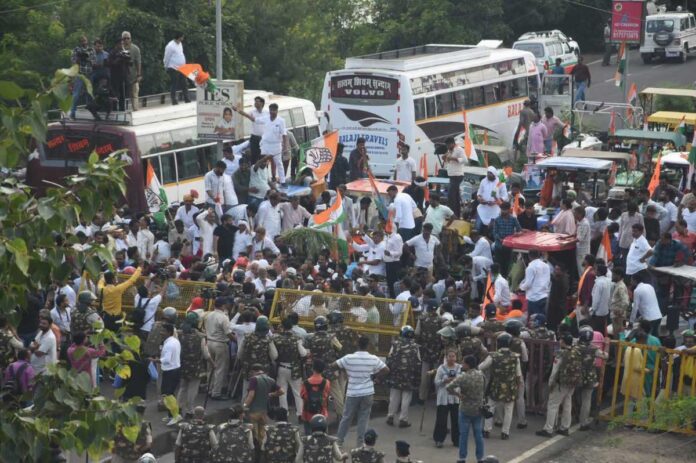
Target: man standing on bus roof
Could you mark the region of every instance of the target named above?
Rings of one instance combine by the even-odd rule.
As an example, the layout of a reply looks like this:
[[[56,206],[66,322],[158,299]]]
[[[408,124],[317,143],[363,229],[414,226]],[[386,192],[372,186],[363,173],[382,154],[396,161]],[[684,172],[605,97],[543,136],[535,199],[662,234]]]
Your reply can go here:
[[[164,67],[170,79],[170,94],[172,106],[178,104],[176,93],[177,89],[181,91],[185,102],[189,104],[190,100],[188,94],[186,79],[184,75],[177,69],[186,63],[186,59],[184,54],[182,42],[184,38],[183,32],[176,31],[172,40],[167,44],[165,48],[163,61]]]
[[[82,78],[89,79],[92,73],[92,68],[94,60],[94,50],[89,45],[88,38],[84,35],[80,37],[78,46],[74,48],[71,57],[71,63],[79,65],[79,76],[73,79],[73,90],[72,94],[73,98],[72,105],[70,111],[70,118],[75,119],[76,108],[81,99],[83,93],[86,93]]]
[[[463,178],[464,168],[468,163],[464,149],[456,144],[453,137],[449,137],[444,141],[448,150],[443,158],[449,179],[448,196],[448,204],[454,213],[456,219],[460,218],[461,209],[460,186]]]
[[[264,132],[264,128],[270,117],[269,111],[265,110],[264,111],[265,99],[260,96],[256,96],[254,99],[254,108],[250,113],[246,113],[245,111],[234,106],[231,108],[235,111],[252,121],[252,129],[249,141],[249,146],[251,153],[251,164],[255,164],[260,159],[261,155],[260,143]]]
[[[369,158],[367,154],[365,145],[366,141],[364,137],[359,137],[356,142],[356,146],[349,155],[350,177],[350,181],[354,181],[366,177],[365,172]]]
[[[396,160],[394,175],[394,180],[407,182],[410,184],[416,176],[416,163],[414,159],[409,157],[410,146],[406,144],[401,143],[399,144],[400,150],[400,158]]]
[[[225,173],[227,166],[224,161],[221,160],[216,162],[215,167],[204,176],[204,181],[206,193],[206,204],[213,207],[218,203],[222,208],[223,212],[239,203],[236,195],[231,177]]]
[[[275,102],[269,105],[269,117],[265,124],[263,133],[260,145],[262,156],[272,156],[274,162],[271,164],[273,180],[285,186],[286,182],[285,173],[282,157],[282,153],[289,148],[286,124],[284,119],[278,115],[278,106]]]
[[[132,43],[131,38],[131,34],[127,31],[122,31],[122,48],[130,54],[129,73],[127,77],[128,85],[128,89],[127,94],[131,99],[132,110],[136,112],[139,108],[138,99],[140,82],[142,81],[142,70],[141,53],[139,47]]]

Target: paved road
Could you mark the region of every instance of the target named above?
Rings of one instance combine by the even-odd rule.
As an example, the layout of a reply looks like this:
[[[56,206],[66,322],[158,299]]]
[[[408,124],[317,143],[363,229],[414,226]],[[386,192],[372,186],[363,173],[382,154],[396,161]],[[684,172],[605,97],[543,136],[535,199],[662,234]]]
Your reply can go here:
[[[673,60],[669,60],[661,62],[655,61],[649,65],[644,65],[637,50],[630,50],[628,76],[629,82],[636,82],[639,91],[650,86],[662,87],[667,86],[685,86],[691,88],[696,80],[696,55],[690,56],[687,62],[683,64]],[[616,87],[613,79],[616,68],[616,56],[612,56],[612,64],[608,66],[601,66],[601,55],[588,55],[585,59],[590,67],[592,75],[592,85],[588,92],[587,99],[594,101],[603,101],[620,102],[624,101],[623,91],[620,87]]]

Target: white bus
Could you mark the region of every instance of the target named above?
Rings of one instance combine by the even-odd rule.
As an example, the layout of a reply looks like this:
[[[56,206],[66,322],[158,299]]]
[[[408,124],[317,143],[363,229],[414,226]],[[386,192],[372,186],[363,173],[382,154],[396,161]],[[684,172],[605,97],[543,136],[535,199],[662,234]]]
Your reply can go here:
[[[427,155],[429,173],[436,172],[437,159],[434,152],[443,153],[443,142],[448,137],[461,137],[463,133],[463,119],[462,110],[466,109],[469,125],[481,144],[483,133],[487,131],[489,144],[512,145],[523,101],[531,95],[537,96],[540,84],[539,73],[533,54],[520,50],[489,48],[479,46],[430,44],[422,46],[378,53],[346,59],[345,69],[327,72],[322,95],[321,110],[327,115],[333,129],[337,129],[346,154],[353,150],[358,137],[365,138],[371,167],[375,176],[386,177],[392,176],[400,141],[409,145],[411,155],[418,163],[423,155]]]
[[[203,176],[212,168],[218,159],[216,142],[197,138],[195,91],[191,89],[192,103],[181,103],[175,106],[170,105],[165,95],[156,95],[141,97],[141,110],[119,114],[111,120],[95,121],[85,109],[79,109],[77,120],[49,124],[46,143],[37,145],[37,154],[28,165],[27,176],[28,183],[40,194],[47,186],[46,181],[61,183],[64,176],[75,173],[93,150],[100,154],[106,154],[122,148],[127,148],[133,161],[126,169],[128,175],[126,200],[134,211],[144,211],[147,207],[144,194],[146,162],[151,162],[170,202],[179,201],[193,189],[198,191],[200,201],[205,197]],[[285,119],[289,132],[292,145],[296,146],[319,136],[319,122],[314,104],[308,100],[286,96],[275,95],[267,91],[244,90],[244,109],[250,112],[255,96],[263,97],[267,106],[273,102],[279,105],[279,115]],[[245,135],[251,134],[251,123],[245,118]]]

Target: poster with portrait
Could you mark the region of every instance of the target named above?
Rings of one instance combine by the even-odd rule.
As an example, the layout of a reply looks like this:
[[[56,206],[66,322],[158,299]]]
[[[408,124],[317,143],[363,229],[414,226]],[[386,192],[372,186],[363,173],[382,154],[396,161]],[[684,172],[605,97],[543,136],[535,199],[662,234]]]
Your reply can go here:
[[[244,104],[243,99],[244,82],[240,80],[214,80],[215,89],[211,91],[206,88],[197,87],[197,130],[198,138],[204,139],[227,140],[236,140],[244,137],[244,131],[243,116],[232,110],[233,106],[242,109]]]

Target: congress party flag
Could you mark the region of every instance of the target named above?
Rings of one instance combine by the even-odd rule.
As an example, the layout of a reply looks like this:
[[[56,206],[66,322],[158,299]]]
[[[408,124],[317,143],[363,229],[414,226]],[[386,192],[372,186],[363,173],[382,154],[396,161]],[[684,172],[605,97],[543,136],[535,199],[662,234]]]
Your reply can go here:
[[[176,69],[199,87],[205,88],[210,92],[214,91],[216,88],[211,79],[209,73],[205,72],[200,64],[194,63],[189,63],[180,66]]]
[[[151,163],[148,159],[146,177],[146,186],[145,193],[146,199],[150,212],[154,213],[165,210],[168,206],[168,202],[165,190],[162,187]]]
[[[616,88],[617,87],[624,87],[625,82],[626,58],[626,42],[621,42],[617,55],[617,69],[614,78]]]
[[[597,252],[597,258],[602,258],[606,262],[612,262],[613,257],[611,247],[611,241],[609,233],[608,228],[605,228],[600,245]]]
[[[649,190],[651,198],[653,195],[655,190],[659,184],[660,175],[661,171],[661,161],[662,153],[660,153],[658,157],[652,177],[647,188]]]
[[[346,214],[343,205],[341,194],[338,191],[336,198],[333,204],[325,210],[313,215],[313,228],[323,228],[332,225],[341,223],[346,219]]]
[[[330,171],[336,159],[338,144],[338,131],[334,131],[302,145],[300,148],[298,172],[301,172],[305,167],[309,167],[312,171],[316,181],[319,182],[323,181]]]
[[[471,136],[469,123],[468,123],[466,111],[463,111],[464,129],[464,150],[468,160],[472,158],[477,159],[478,158]]]

